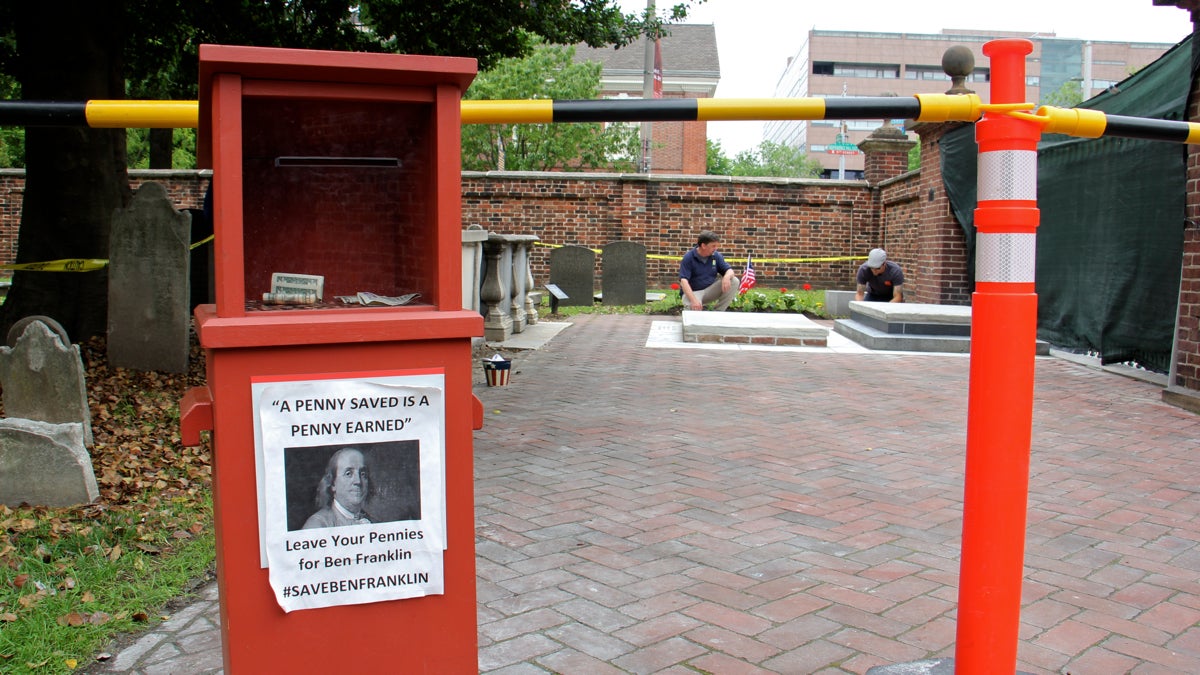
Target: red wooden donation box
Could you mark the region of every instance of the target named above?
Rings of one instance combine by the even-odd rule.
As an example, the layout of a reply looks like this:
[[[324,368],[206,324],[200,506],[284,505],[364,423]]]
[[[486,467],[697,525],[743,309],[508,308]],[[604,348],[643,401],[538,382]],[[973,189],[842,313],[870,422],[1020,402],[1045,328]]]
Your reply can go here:
[[[195,312],[197,332],[207,357],[207,386],[189,391],[180,408],[184,442],[198,445],[200,430],[213,430],[214,510],[224,658],[227,673],[314,672],[476,673],[477,657],[471,430],[481,421],[481,406],[472,393],[472,337],[483,336],[482,316],[461,306],[460,98],[477,70],[470,59],[204,45],[200,51],[200,161],[212,169],[216,305],[201,305]]]

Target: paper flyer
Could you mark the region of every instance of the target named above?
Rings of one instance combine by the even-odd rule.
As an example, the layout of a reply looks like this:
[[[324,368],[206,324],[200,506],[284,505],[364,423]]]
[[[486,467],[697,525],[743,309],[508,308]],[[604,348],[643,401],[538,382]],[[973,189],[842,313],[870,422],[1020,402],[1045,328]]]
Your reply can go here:
[[[446,546],[444,425],[445,421],[444,376],[440,373],[379,372],[312,379],[256,378],[252,381],[259,491],[259,523],[263,560],[279,605],[287,611],[443,594],[442,554]]]

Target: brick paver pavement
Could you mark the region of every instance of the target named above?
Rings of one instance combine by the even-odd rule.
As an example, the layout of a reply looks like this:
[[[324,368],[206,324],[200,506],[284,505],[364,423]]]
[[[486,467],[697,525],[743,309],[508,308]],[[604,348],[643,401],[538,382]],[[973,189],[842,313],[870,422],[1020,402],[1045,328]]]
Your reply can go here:
[[[718,673],[861,674],[874,666],[953,656],[969,360],[960,356],[645,348],[654,317],[585,315],[541,349],[518,355],[510,387],[474,389],[485,405],[486,426],[475,435],[480,671],[492,674]],[[1018,668],[1031,674],[1200,674],[1200,495],[1200,417],[1160,403],[1160,387],[1054,358],[1037,361],[1027,552]],[[217,605],[211,584],[197,601],[86,672],[138,674],[221,672]]]
[[[654,317],[585,315],[539,351],[522,354],[509,387],[476,389],[485,406],[485,428],[475,434],[480,670],[489,673],[863,673],[871,666],[953,655],[969,360],[955,356],[651,349],[643,347]],[[1018,667],[1031,673],[1200,673],[1200,495],[1200,417],[1161,403],[1159,387],[1054,358],[1037,361],[1025,584]]]

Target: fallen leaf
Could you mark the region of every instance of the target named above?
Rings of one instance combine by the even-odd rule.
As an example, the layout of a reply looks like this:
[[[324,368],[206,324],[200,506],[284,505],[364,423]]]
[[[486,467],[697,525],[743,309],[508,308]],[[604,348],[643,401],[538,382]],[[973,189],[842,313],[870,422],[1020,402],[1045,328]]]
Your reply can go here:
[[[74,670],[78,665],[78,660],[71,658],[67,658],[64,662],[66,666],[70,669]]]
[[[122,552],[121,547],[118,543],[110,550],[107,557],[109,561],[114,562],[120,558]]]
[[[82,602],[89,603],[94,602],[95,598],[93,593],[90,591],[85,591],[82,596]]]
[[[75,588],[76,583],[74,579],[70,577],[66,577],[62,582],[60,582],[58,587],[63,590],[67,590]]]
[[[12,583],[14,587],[19,589],[24,587],[28,583],[29,579],[29,574],[19,574],[13,578]]]
[[[18,617],[14,614],[10,612],[0,614],[0,621],[7,622],[14,622],[18,620]]]
[[[139,611],[133,613],[131,617],[133,621],[138,622],[144,622],[148,621],[148,614],[143,611]]]
[[[90,614],[88,622],[93,625],[102,625],[108,623],[112,618],[112,616],[105,612],[100,611]]]

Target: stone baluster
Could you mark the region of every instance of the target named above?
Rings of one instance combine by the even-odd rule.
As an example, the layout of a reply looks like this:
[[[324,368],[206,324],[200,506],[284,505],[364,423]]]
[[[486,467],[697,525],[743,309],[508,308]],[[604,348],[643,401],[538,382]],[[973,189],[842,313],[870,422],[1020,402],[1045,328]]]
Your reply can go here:
[[[525,268],[527,267],[526,250],[521,240],[517,237],[511,237],[507,245],[511,248],[511,279],[510,312],[514,333],[522,333],[526,326],[525,300],[527,293]]]
[[[484,244],[484,255],[486,262],[486,269],[482,288],[480,292],[480,298],[485,310],[484,336],[487,341],[498,342],[506,340],[512,333],[512,318],[504,310],[507,299],[501,274],[508,271],[502,269],[501,260],[504,249],[504,242],[493,235]]]
[[[524,265],[524,270],[526,277],[525,289],[526,288],[524,309],[525,311],[527,324],[532,325],[538,323],[538,312],[534,300],[535,295],[534,290],[534,281],[532,273],[532,254],[534,243],[538,238],[534,237],[522,244],[525,248]]]

